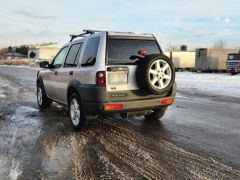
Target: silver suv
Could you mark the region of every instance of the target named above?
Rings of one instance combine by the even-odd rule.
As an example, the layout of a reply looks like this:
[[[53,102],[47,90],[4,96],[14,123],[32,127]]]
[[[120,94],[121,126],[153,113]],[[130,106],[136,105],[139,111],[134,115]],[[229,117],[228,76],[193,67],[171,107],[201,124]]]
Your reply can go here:
[[[73,128],[78,131],[87,121],[91,117],[96,117],[101,114],[110,114],[119,113],[122,117],[137,116],[144,116],[149,120],[158,120],[163,116],[168,106],[172,104],[176,93],[175,74],[173,65],[169,58],[163,54],[163,51],[152,34],[140,34],[116,32],[85,30],[83,34],[77,35],[71,35],[71,40],[58,53],[51,63],[45,62],[40,63],[41,70],[37,73],[37,99],[40,109],[48,108],[53,101],[60,103],[69,107],[69,113]]]

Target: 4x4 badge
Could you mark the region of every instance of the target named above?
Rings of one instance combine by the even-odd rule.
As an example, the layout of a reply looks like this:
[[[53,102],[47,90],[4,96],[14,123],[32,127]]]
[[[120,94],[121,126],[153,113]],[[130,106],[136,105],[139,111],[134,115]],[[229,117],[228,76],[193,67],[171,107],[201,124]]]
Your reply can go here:
[[[127,95],[127,93],[123,93],[119,94],[112,94],[111,97],[126,97]]]

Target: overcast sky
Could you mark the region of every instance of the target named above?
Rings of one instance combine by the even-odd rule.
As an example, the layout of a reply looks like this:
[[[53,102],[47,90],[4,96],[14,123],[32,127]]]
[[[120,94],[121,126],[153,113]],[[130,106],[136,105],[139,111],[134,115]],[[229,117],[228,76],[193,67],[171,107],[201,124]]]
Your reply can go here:
[[[65,43],[69,40],[69,34],[77,33],[81,33],[82,29],[92,29],[122,31],[130,31],[140,33],[154,33],[157,37],[160,43],[165,48],[170,44],[187,44],[190,48],[201,47],[208,47],[213,46],[214,42],[221,40],[225,41],[228,47],[240,47],[240,25],[239,0],[203,0],[199,1],[187,0],[96,0],[36,0],[27,1],[13,0],[7,1],[2,1],[0,8],[1,12],[0,21],[0,47],[12,45],[41,43],[44,42],[56,42],[61,45]]]

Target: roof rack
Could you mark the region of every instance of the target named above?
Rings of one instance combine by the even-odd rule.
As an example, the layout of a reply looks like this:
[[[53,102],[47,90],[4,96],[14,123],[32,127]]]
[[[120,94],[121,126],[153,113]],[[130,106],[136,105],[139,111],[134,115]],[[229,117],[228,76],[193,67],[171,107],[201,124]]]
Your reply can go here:
[[[111,31],[111,33],[116,33],[129,34],[136,34],[133,32],[127,32],[115,31]]]
[[[89,34],[93,34],[97,32],[103,32],[105,31],[93,30],[83,30],[84,33],[82,33],[78,35],[70,35],[71,39],[70,40],[71,43],[75,38],[79,37],[83,37],[85,35]]]
[[[86,29],[88,30],[83,30],[83,32],[86,32],[94,34],[94,33],[99,32],[105,32],[107,31],[96,30],[92,30]]]
[[[108,32],[106,31],[96,30],[92,30],[86,29],[88,30],[83,30],[83,33],[78,35],[70,35],[71,39],[70,40],[71,43],[75,38],[80,37],[84,37],[84,35],[91,34],[89,35],[94,34],[98,32]],[[111,33],[115,33],[130,34],[134,34],[136,33],[130,32],[123,32],[111,31]],[[152,35],[154,38],[154,35],[152,34],[142,34],[145,35]]]

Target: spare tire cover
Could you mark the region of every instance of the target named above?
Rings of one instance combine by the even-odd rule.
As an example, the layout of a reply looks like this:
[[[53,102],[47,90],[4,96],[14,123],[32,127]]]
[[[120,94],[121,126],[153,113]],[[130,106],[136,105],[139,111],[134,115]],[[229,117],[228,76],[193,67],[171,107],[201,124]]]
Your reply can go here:
[[[139,59],[138,66],[136,77],[137,83],[140,89],[144,90],[146,92],[154,94],[159,95],[170,90],[172,87],[175,80],[175,73],[174,66],[172,62],[167,56],[163,55],[155,54],[151,54],[153,55],[148,55],[144,58],[140,60]]]

